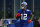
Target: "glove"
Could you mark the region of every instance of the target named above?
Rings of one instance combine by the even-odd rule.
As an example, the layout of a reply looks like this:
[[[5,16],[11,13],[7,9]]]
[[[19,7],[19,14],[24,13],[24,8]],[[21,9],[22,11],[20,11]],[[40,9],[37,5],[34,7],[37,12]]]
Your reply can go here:
[[[16,17],[20,17],[21,16],[19,12],[18,14],[17,12]]]
[[[28,20],[28,23],[31,23],[31,20]]]

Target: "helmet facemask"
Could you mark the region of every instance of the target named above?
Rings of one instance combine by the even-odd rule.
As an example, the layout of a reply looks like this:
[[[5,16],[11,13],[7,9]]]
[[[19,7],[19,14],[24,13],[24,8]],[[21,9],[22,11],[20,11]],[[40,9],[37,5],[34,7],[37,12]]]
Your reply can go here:
[[[21,7],[21,9],[26,9],[27,6],[26,6],[22,4]]]

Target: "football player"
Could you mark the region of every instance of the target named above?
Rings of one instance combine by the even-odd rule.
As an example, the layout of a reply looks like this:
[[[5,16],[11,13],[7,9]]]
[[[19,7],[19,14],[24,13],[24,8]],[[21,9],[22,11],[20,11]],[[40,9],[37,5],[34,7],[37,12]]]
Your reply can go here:
[[[19,10],[18,11],[16,15],[16,18],[19,19],[20,18],[21,27],[23,27],[24,23],[25,24],[31,23],[32,19],[32,14],[31,10],[25,8],[27,8],[27,3],[26,2],[22,2],[21,5],[21,9]],[[29,21],[29,16],[31,16],[31,19]],[[25,25],[25,27],[26,27],[26,26]]]

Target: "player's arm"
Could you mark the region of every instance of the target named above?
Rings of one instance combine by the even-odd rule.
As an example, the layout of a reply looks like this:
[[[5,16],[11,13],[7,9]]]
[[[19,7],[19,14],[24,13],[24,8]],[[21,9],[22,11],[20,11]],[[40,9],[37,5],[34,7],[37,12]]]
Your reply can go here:
[[[31,10],[29,12],[30,19],[32,22],[32,18],[33,18]]]
[[[33,12],[29,11],[29,18],[28,23],[30,23],[31,22],[33,18],[32,13]]]
[[[20,11],[19,9],[16,15],[16,19],[19,19],[21,15],[20,12]]]
[[[31,23],[33,16],[32,18],[32,14],[31,12],[30,16],[31,16],[29,21],[28,19],[28,23]]]
[[[30,20],[32,21],[33,17],[31,12],[30,16],[31,16]]]

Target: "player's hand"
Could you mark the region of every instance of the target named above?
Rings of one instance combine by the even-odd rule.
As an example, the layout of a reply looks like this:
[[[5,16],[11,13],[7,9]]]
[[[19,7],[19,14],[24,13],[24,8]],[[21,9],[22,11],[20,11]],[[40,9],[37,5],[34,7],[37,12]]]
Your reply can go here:
[[[28,20],[28,23],[31,23],[31,20]]]
[[[21,15],[22,14],[18,13],[17,12],[16,17],[20,17]]]

